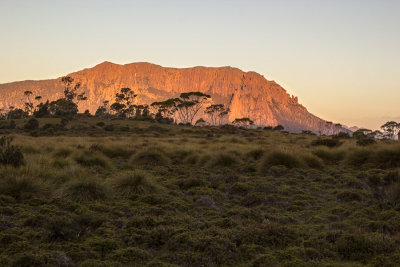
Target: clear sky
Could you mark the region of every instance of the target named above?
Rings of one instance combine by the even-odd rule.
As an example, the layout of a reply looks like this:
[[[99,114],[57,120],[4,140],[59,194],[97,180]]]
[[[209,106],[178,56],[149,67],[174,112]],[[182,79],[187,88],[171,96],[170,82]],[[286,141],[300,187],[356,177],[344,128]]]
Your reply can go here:
[[[107,0],[0,0],[0,83],[22,80],[55,78],[106,61],[122,64],[143,61],[174,67],[207,66],[233,66],[248,71],[253,70],[280,84],[291,94],[299,96],[299,102],[307,107],[314,114],[328,120],[345,124],[376,128],[389,119],[400,119],[400,0],[240,0],[181,0]]]

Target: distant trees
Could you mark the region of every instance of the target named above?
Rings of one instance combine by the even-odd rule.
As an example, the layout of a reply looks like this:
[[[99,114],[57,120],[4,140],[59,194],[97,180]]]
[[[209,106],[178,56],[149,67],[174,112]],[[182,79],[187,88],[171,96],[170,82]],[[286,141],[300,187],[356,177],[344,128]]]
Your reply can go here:
[[[50,102],[48,107],[46,107],[50,114],[55,116],[62,117],[72,117],[78,113],[78,102],[87,100],[87,98],[84,91],[80,93],[77,93],[81,86],[81,82],[74,83],[74,79],[70,76],[66,76],[61,79],[64,86],[64,97],[51,102]]]
[[[237,118],[231,123],[238,126],[249,126],[254,124],[254,122],[248,118],[246,117],[244,118]]]
[[[133,104],[134,99],[138,96],[129,88],[121,88],[120,93],[116,93],[115,98],[115,102],[109,107],[120,117],[124,117],[124,118],[132,116],[135,108]]]
[[[391,139],[395,139],[395,137],[399,135],[400,129],[400,123],[398,123],[394,121],[389,121],[382,125],[381,128],[384,132],[384,135],[388,137],[387,138]]]
[[[182,93],[180,94],[180,98],[175,99],[178,117],[180,121],[181,122],[185,124],[193,124],[193,120],[194,120],[198,113],[203,107],[204,105],[211,96],[200,92],[189,92],[187,93]]]
[[[211,104],[210,106],[206,107],[205,112],[209,119],[211,124],[214,125],[221,125],[226,118],[229,112],[229,109],[226,109],[224,105],[222,104]]]

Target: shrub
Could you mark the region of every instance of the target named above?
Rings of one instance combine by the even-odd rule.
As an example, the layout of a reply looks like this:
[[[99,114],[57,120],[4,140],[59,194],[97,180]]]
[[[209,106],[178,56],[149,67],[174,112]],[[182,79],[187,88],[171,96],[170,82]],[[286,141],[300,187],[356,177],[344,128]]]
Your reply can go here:
[[[29,130],[37,130],[39,127],[39,122],[38,120],[34,118],[30,118],[24,126],[24,129]]]
[[[369,138],[359,138],[358,140],[357,138],[356,144],[359,146],[366,146],[371,145],[376,143],[375,139]]]
[[[97,122],[96,125],[100,127],[104,127],[105,125],[105,123],[101,121],[99,122]]]
[[[115,127],[114,129],[114,125],[111,124],[109,125],[104,126],[104,130],[107,131],[114,131]]]
[[[133,264],[142,264],[151,259],[151,255],[146,251],[135,247],[129,247],[122,249],[116,250],[111,254],[110,254],[109,258],[120,263],[132,265]]]
[[[152,177],[148,174],[142,171],[130,171],[122,174],[116,178],[112,181],[114,189],[120,195],[129,197],[134,194],[152,193],[157,191],[157,187],[153,181]]]
[[[259,171],[263,173],[267,172],[271,166],[276,166],[280,165],[284,166],[288,168],[293,168],[300,167],[300,162],[297,158],[292,155],[285,152],[279,151],[275,151],[263,157],[259,166]]]
[[[258,149],[254,149],[250,151],[246,154],[246,156],[255,160],[259,160],[265,153],[266,152],[262,149],[256,148]]]
[[[110,168],[110,164],[108,160],[103,156],[100,154],[95,153],[88,151],[84,151],[79,155],[75,157],[75,161],[79,164],[86,167],[99,167],[107,169]]]
[[[337,147],[341,145],[343,143],[339,141],[341,140],[335,139],[324,139],[318,138],[320,139],[313,140],[311,144],[313,146],[324,146],[332,148],[333,147]]]
[[[367,259],[379,253],[389,253],[393,251],[395,247],[394,243],[392,241],[389,237],[385,236],[371,235],[369,236],[361,234],[346,234],[340,238],[336,241],[336,245],[339,253],[343,258],[350,260],[360,260],[366,262]]]
[[[222,152],[213,156],[211,160],[209,162],[209,166],[212,167],[231,167],[238,164],[239,162],[239,161],[234,155],[227,153]]]
[[[159,165],[161,166],[170,164],[170,159],[165,156],[164,154],[159,151],[153,150],[143,150],[145,151],[141,151],[135,155],[134,156],[132,160],[132,163],[138,165],[150,165],[154,166]]]
[[[325,162],[335,164],[333,163],[337,163],[342,160],[343,160],[345,156],[345,152],[340,150],[334,150],[322,149],[323,148],[313,151],[313,154],[320,158]]]
[[[83,202],[99,200],[103,200],[107,198],[110,192],[109,188],[103,183],[93,178],[87,178],[83,180],[76,180],[67,185],[62,191],[62,197],[64,197],[77,202]]]
[[[24,158],[24,156],[20,147],[11,144],[13,139],[12,137],[8,137],[4,136],[0,138],[0,165],[10,165],[15,167],[19,167],[25,163]]]
[[[360,166],[370,161],[371,156],[373,152],[371,151],[373,150],[365,149],[357,149],[355,150],[349,154],[347,160],[350,165],[359,166]]]

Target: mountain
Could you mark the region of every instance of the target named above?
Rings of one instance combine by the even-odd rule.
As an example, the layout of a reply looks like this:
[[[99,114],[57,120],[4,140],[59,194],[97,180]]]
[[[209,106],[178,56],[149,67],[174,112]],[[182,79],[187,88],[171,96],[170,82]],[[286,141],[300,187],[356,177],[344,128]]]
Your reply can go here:
[[[85,69],[69,75],[80,82],[88,97],[87,101],[79,103],[79,110],[83,111],[87,109],[93,114],[100,105],[106,100],[113,101],[115,95],[122,87],[129,87],[137,93],[137,104],[149,104],[153,102],[179,96],[181,92],[198,91],[210,94],[214,103],[224,104],[230,108],[229,120],[233,122],[234,118],[248,117],[254,121],[256,125],[273,126],[280,124],[284,126],[287,131],[298,132],[302,130],[321,131],[327,134],[331,134],[348,130],[336,125],[325,121],[308,112],[306,108],[298,103],[298,98],[290,95],[276,82],[267,80],[261,75],[255,72],[244,72],[239,69],[230,67],[209,67],[177,68],[168,68],[148,63],[136,63],[121,65],[108,62],[104,62],[92,68]],[[14,82],[0,85],[0,108],[6,109],[10,106],[22,107],[25,101],[24,91],[28,90],[33,92],[33,95],[41,95],[43,100],[54,100],[63,96],[63,90],[61,78],[49,80]]]

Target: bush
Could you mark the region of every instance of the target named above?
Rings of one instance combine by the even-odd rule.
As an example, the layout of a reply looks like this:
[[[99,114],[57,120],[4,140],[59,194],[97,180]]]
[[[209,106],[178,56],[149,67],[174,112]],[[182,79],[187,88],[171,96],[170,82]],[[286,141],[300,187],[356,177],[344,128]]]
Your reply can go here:
[[[17,168],[25,163],[24,158],[24,156],[20,147],[11,144],[13,139],[12,137],[8,137],[4,136],[0,138],[0,165],[9,165],[13,166]]]
[[[395,249],[395,245],[389,237],[376,235],[368,236],[361,234],[346,234],[340,238],[336,241],[336,245],[339,253],[344,259],[351,260],[359,260],[367,263],[367,259],[379,253],[390,253]]]
[[[360,146],[366,146],[371,145],[376,143],[375,139],[370,138],[366,138],[367,137],[363,138],[358,138],[356,144]]]
[[[259,171],[263,173],[267,172],[271,166],[276,166],[280,165],[284,166],[288,168],[293,168],[300,167],[301,165],[299,160],[295,157],[285,152],[277,151],[269,154],[264,157],[263,158],[259,166]]]
[[[95,124],[100,127],[104,127],[105,125],[105,123],[101,121]]]
[[[335,139],[320,139],[313,140],[311,144],[313,146],[324,146],[332,148],[333,147],[337,147],[341,145],[343,143],[339,141],[341,140]]]
[[[124,148],[126,147],[119,146],[115,146],[109,147],[98,144],[94,144],[90,146],[89,150],[92,151],[99,151],[109,158],[119,158],[117,157],[124,158],[129,158],[133,153],[134,155],[134,151]]]
[[[132,265],[133,264],[142,264],[151,259],[151,255],[146,251],[135,247],[130,247],[122,249],[116,250],[110,254],[109,258],[120,263]]]
[[[132,160],[132,163],[138,165],[150,165],[155,166],[157,165],[162,166],[167,165],[170,163],[170,159],[168,158],[163,154],[159,151],[153,150],[144,150],[146,151],[141,151],[134,156]]]
[[[103,183],[93,178],[89,178],[82,180],[76,180],[67,185],[65,189],[62,192],[62,197],[64,197],[77,202],[83,202],[99,200],[103,200],[107,198],[110,193],[109,188]]]
[[[325,162],[328,163],[333,163],[331,164],[337,163],[342,160],[343,160],[345,156],[345,152],[340,150],[334,150],[322,149],[323,148],[313,151],[313,154],[320,158]]]
[[[24,129],[29,130],[37,130],[39,127],[39,122],[38,120],[34,118],[30,118],[24,126]]]
[[[157,187],[150,176],[150,175],[142,171],[131,171],[122,174],[113,181],[113,187],[118,194],[124,196],[128,197],[134,194],[152,193],[157,191]]]
[[[366,149],[357,149],[355,150],[349,154],[347,160],[350,165],[356,166],[360,166],[364,164],[369,162],[371,158],[372,152],[373,154],[372,150]]]

